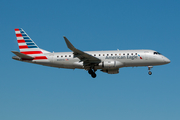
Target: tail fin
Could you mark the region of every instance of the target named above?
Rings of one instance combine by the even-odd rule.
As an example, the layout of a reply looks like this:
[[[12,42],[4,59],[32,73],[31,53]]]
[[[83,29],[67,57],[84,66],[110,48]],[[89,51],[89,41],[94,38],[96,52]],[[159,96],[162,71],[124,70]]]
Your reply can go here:
[[[19,29],[15,29],[16,36],[19,48],[21,53],[22,53],[26,55],[34,57],[34,60],[43,59],[47,59],[47,57],[42,54],[47,53],[51,53],[49,52],[39,48],[35,43],[26,33],[22,28]]]

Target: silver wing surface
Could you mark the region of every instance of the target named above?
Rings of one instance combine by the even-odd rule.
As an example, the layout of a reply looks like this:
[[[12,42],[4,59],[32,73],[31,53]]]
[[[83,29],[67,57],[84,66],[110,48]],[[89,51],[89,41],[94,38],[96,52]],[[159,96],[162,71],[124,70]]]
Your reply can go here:
[[[93,66],[98,64],[102,61],[100,59],[93,56],[89,54],[79,50],[75,48],[65,36],[64,37],[64,38],[68,48],[73,51],[74,57],[76,57],[80,59],[80,63],[82,61],[84,66]]]

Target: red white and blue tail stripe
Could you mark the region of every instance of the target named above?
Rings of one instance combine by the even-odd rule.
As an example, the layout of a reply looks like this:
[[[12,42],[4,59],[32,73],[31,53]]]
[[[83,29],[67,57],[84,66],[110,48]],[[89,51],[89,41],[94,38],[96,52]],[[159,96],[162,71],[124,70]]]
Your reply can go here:
[[[27,34],[22,28],[19,29],[15,29],[16,36],[19,48],[21,53],[22,53],[26,55],[30,56],[34,58],[33,60],[45,60],[48,58],[43,54],[46,53],[51,53],[49,52],[39,48],[34,42]]]

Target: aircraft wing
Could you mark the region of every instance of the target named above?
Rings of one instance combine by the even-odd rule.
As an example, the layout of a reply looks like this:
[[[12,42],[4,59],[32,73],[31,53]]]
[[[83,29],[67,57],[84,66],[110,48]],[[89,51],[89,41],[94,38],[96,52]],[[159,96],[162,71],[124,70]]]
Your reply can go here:
[[[64,37],[64,38],[68,48],[73,51],[74,57],[77,57],[81,60],[79,61],[83,61],[85,67],[86,66],[93,64],[97,64],[101,62],[101,60],[89,54],[79,50],[75,48],[65,36]]]

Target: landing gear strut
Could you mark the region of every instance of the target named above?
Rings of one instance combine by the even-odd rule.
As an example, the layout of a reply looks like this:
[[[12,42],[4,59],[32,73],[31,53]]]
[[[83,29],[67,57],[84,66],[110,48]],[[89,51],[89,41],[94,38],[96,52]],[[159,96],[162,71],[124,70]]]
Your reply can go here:
[[[93,78],[97,77],[96,76],[95,69],[94,71],[91,69],[89,69],[88,72],[92,77]]]
[[[150,71],[152,67],[153,69],[153,66],[148,66],[148,72],[149,70],[148,74],[151,75],[152,75],[152,72]]]

